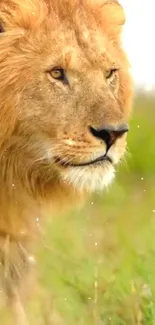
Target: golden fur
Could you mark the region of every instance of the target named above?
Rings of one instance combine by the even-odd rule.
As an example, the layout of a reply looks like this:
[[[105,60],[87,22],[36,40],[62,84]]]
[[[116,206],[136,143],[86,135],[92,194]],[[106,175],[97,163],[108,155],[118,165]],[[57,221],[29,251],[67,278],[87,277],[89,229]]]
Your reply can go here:
[[[82,167],[67,166],[67,162],[77,165],[97,158],[106,151],[104,142],[92,136],[87,126],[102,127],[109,124],[116,125],[128,120],[130,112],[132,96],[132,84],[129,73],[129,66],[120,42],[120,32],[125,20],[123,10],[117,1],[109,0],[0,0],[0,21],[1,25],[0,42],[0,182],[0,216],[1,260],[4,267],[5,279],[5,288],[9,295],[14,293],[20,283],[20,279],[29,267],[29,259],[26,252],[29,248],[37,227],[36,222],[46,211],[57,203],[61,206],[61,200],[66,200],[81,193],[101,189],[109,183],[113,177],[115,164],[120,160],[125,150],[125,135],[118,139],[112,147],[110,153],[114,162],[113,166],[106,162],[102,164]],[[50,72],[56,66],[65,68],[70,85],[66,85],[52,78]],[[107,82],[104,73],[113,67],[120,68],[112,81]],[[59,163],[66,160],[66,166]],[[55,156],[59,158],[59,162],[55,160]],[[7,262],[5,258],[7,251]],[[7,273],[5,272],[7,263]]]

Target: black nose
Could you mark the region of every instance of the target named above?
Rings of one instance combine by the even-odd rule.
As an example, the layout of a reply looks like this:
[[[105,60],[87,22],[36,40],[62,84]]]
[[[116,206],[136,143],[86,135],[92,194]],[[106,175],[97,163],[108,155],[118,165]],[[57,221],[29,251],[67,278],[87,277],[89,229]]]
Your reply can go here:
[[[106,144],[108,149],[115,143],[117,139],[123,136],[123,134],[129,131],[129,127],[128,124],[125,123],[117,126],[112,126],[110,125],[106,127],[105,127],[102,129],[97,129],[90,126],[90,131],[93,136],[104,141]]]

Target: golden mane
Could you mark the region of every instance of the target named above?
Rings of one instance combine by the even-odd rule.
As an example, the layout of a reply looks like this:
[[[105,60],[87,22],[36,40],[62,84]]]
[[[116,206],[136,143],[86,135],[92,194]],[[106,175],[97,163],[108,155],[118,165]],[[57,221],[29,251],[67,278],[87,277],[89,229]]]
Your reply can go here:
[[[125,19],[123,11],[120,5],[117,1],[113,0],[96,0],[98,1],[90,0],[47,0],[2,0],[0,6],[1,16],[1,20],[7,27],[7,29],[11,28],[16,27],[22,28],[26,30],[33,30],[35,31],[39,29],[42,24],[46,25],[47,16],[50,16],[51,24],[55,27],[63,23],[63,21],[67,21],[71,23],[79,23],[79,26],[85,22],[85,19],[90,22],[88,26],[92,26],[92,23],[99,25],[100,23],[102,26],[102,28],[109,28],[108,23],[112,23],[115,27],[119,26],[123,24]]]

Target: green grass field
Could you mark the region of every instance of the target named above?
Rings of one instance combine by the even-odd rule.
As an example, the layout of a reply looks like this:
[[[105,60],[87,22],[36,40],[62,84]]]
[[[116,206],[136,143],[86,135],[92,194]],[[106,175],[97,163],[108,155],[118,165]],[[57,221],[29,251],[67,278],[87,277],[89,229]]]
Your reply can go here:
[[[116,181],[107,191],[92,197],[86,206],[77,211],[72,211],[67,215],[54,219],[51,225],[47,227],[47,236],[44,240],[44,244],[38,255],[38,278],[45,292],[43,300],[35,299],[31,306],[32,314],[32,325],[50,324],[55,325],[155,325],[155,319],[155,135],[155,99],[148,97],[136,99],[134,112],[131,123],[131,129],[128,140],[128,154],[117,174]],[[40,310],[43,315],[43,321],[37,316]]]

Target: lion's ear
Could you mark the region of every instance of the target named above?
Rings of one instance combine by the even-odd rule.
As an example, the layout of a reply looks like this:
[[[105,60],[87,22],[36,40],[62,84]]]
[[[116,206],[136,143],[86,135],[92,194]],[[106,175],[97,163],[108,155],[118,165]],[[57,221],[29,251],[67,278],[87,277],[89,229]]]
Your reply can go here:
[[[119,2],[116,0],[90,0],[92,1],[94,6],[95,6],[98,13],[98,16],[101,24],[111,36],[115,37],[119,36],[120,33],[125,22],[125,14],[123,9]]]

